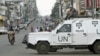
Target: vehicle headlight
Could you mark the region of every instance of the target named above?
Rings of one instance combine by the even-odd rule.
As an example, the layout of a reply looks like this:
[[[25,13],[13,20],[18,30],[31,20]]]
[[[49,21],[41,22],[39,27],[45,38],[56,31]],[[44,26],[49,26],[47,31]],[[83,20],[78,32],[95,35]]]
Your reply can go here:
[[[27,44],[28,39],[28,35],[27,33],[24,37],[23,41],[22,42],[23,44]]]

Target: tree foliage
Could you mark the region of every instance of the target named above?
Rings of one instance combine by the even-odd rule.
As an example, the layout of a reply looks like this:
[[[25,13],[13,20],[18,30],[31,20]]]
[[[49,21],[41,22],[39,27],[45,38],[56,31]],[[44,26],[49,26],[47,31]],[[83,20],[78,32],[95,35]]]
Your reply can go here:
[[[53,21],[57,19],[58,17],[59,19],[59,4],[57,3],[55,3],[54,7],[53,7],[51,15],[50,15]]]

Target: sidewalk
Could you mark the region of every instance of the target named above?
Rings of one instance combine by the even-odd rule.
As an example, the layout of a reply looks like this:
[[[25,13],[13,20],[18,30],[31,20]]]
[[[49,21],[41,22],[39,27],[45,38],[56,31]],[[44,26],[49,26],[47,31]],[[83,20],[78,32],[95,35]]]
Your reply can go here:
[[[29,24],[31,24],[32,23],[34,19],[31,19],[27,22],[26,23],[28,28]],[[20,24],[19,27],[20,25],[20,30],[24,29],[25,24]],[[0,34],[0,38],[2,35],[7,35],[5,34]]]

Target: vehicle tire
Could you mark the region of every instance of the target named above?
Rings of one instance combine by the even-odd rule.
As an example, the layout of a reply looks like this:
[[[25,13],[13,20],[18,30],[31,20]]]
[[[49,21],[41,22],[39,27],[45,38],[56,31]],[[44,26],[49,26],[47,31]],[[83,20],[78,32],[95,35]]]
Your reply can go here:
[[[93,46],[94,53],[99,54],[100,54],[100,41],[97,41]]]
[[[57,48],[50,48],[49,52],[56,52],[57,50]]]
[[[88,48],[89,51],[94,52],[93,47],[92,45],[89,45]]]
[[[14,45],[14,37],[11,41],[10,39],[10,44],[13,45]]]
[[[39,42],[36,47],[37,52],[40,54],[47,54],[49,51],[50,47],[49,43],[45,42]]]
[[[14,45],[15,39],[14,33],[12,36],[11,34],[10,43],[12,45]]]
[[[13,45],[14,45],[14,41],[11,41],[10,44]]]

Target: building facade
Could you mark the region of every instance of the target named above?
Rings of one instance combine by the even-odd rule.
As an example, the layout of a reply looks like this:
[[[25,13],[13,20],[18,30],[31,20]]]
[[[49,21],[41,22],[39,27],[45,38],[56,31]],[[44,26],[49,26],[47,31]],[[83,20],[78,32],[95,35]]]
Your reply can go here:
[[[25,21],[28,21],[28,19],[32,19],[36,17],[38,13],[37,7],[36,4],[36,0],[23,0],[24,4],[24,17]]]
[[[5,17],[5,12],[7,9],[5,5],[5,0],[0,0],[0,13],[1,17],[3,14]]]
[[[78,14],[79,16],[82,10],[87,10],[85,11],[89,12],[90,15],[88,16],[91,16],[97,13],[100,14],[100,0],[57,0],[57,3],[59,3],[59,15],[60,17],[62,13],[63,14],[62,17],[65,18],[67,9],[70,7],[71,7],[75,8],[78,12]]]
[[[6,13],[5,15],[7,8],[5,5],[5,0],[0,0],[0,30],[1,30],[3,26],[4,28],[4,25],[3,23],[5,22],[2,22],[6,20]]]

